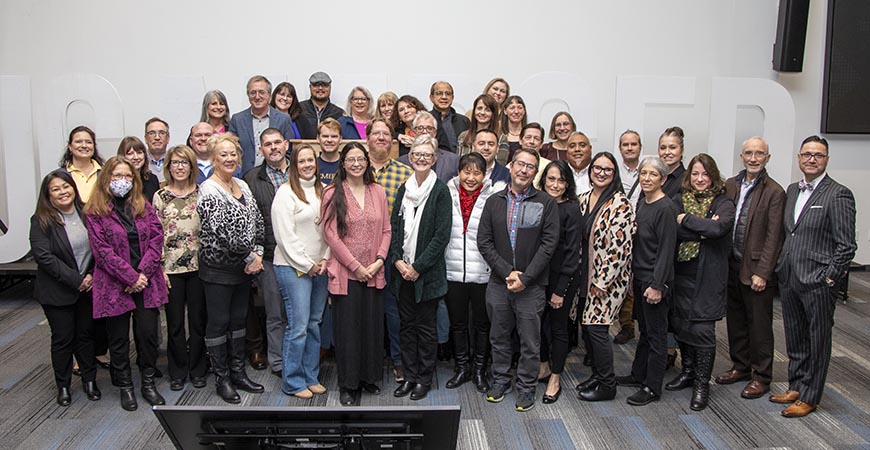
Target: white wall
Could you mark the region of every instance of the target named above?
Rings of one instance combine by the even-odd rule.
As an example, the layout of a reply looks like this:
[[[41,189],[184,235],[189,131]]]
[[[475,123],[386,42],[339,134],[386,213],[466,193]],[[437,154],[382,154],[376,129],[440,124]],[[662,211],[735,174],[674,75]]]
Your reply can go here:
[[[771,172],[783,185],[796,178],[795,145],[805,136],[818,132],[826,3],[813,1],[803,74],[779,75],[770,69],[778,1],[774,0],[661,0],[460,2],[453,0],[417,3],[390,0],[365,5],[347,0],[302,3],[267,0],[255,4],[221,1],[206,3],[157,1],[133,3],[96,0],[87,2],[6,0],[0,4],[0,154],[5,159],[0,194],[0,217],[21,227],[32,210],[34,187],[21,180],[36,179],[56,165],[68,130],[81,123],[95,127],[101,153],[111,156],[120,138],[127,134],[142,136],[144,121],[156,114],[170,121],[173,143],[181,143],[198,117],[203,92],[221,88],[229,97],[233,112],[245,108],[244,82],[251,74],[264,73],[275,83],[287,79],[295,84],[305,99],[308,74],[323,69],[334,77],[333,100],[342,106],[350,86],[365,84],[375,95],[387,89],[416,95],[428,104],[428,85],[438,77],[452,81],[463,111],[491,77],[504,76],[529,105],[531,118],[547,125],[554,111],[569,108],[592,139],[596,150],[612,150],[614,138],[627,125],[640,131],[650,153],[662,128],[676,124],[685,128],[687,157],[704,150],[716,156],[724,173],[736,171],[734,150],[747,136],[763,134],[774,142]],[[830,175],[854,189],[860,206],[870,181],[870,161],[860,153],[869,139],[831,136]],[[859,206],[859,261],[869,262],[870,215]],[[0,238],[0,260],[14,259],[24,232]]]

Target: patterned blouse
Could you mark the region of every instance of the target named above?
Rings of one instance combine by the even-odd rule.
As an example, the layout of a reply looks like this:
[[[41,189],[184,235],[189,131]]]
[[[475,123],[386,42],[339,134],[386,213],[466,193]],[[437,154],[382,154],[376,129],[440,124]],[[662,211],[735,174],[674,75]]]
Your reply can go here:
[[[184,196],[177,196],[166,188],[159,189],[154,197],[153,204],[157,215],[161,221],[164,231],[163,268],[165,273],[169,275],[187,273],[199,270],[198,256],[200,244],[199,239],[201,227],[199,215],[196,208],[199,191],[199,185],[192,192]]]
[[[376,221],[374,199],[367,186],[365,190],[364,203],[364,209],[361,209],[349,186],[345,182],[344,187],[346,199],[347,211],[346,221],[347,225],[347,234],[343,240],[351,254],[364,266],[368,266],[374,262],[371,256],[371,248],[382,240],[376,226]],[[355,279],[354,274],[350,273],[348,278]]]

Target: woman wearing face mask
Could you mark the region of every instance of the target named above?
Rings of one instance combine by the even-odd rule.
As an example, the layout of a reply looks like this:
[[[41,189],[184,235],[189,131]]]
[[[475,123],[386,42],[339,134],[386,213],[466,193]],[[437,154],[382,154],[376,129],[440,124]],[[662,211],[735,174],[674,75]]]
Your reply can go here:
[[[669,390],[679,390],[692,386],[693,390],[690,408],[696,411],[704,410],[708,403],[710,377],[716,350],[715,322],[725,316],[725,301],[735,208],[734,202],[725,195],[724,182],[713,158],[702,152],[691,160],[681,184],[682,193],[674,198],[678,211],[678,247],[675,265],[674,295],[670,321],[681,350],[683,367],[681,373],[664,387]]]
[[[94,350],[94,331],[92,298],[91,293],[92,285],[93,259],[82,212],[82,204],[71,176],[63,170],[56,170],[45,177],[41,186],[36,211],[31,219],[30,238],[31,248],[37,268],[34,296],[42,307],[51,329],[51,359],[58,392],[56,400],[59,405],[67,406],[71,403],[70,384],[72,375],[73,353],[81,364],[80,369],[83,390],[89,400],[95,401],[101,399],[101,393],[96,384],[96,368]]]
[[[153,202],[154,195],[159,189],[159,182],[156,176],[152,174],[147,164],[146,147],[144,143],[138,138],[134,136],[127,136],[121,140],[117,152],[117,156],[126,158],[133,166],[134,171],[138,173],[141,181],[142,191],[144,197],[149,203]]]
[[[120,387],[122,408],[131,412],[138,407],[133,390],[129,352],[130,318],[134,315],[133,330],[139,351],[138,360],[141,372],[141,394],[152,406],[166,403],[155,387],[159,308],[167,302],[168,291],[161,266],[163,243],[163,231],[160,221],[151,205],[142,194],[141,181],[131,162],[122,157],[115,156],[105,163],[89,202],[84,207],[89,237],[95,264],[93,282],[94,318],[105,317],[109,340],[113,382]]]
[[[287,181],[277,191],[271,209],[272,222],[277,244],[275,251],[274,264],[276,276],[286,312],[287,322],[284,336],[283,349],[282,392],[305,400],[326,392],[326,388],[318,381],[319,370],[320,328],[327,297],[326,263],[329,253],[320,224],[320,210],[323,187],[319,179],[319,168],[314,150],[306,143],[296,147],[290,155]]]
[[[545,405],[557,402],[562,392],[560,381],[569,349],[568,321],[579,282],[580,247],[583,241],[580,234],[580,210],[575,193],[574,178],[566,161],[553,161],[547,165],[539,182],[539,188],[557,201],[560,220],[560,237],[549,266],[549,281],[545,292],[547,301],[542,318],[539,380],[546,381],[548,385],[542,400]]]
[[[630,287],[632,247],[632,235],[635,229],[633,208],[630,201],[624,194],[616,158],[610,152],[600,152],[591,159],[590,168],[591,190],[579,196],[580,210],[583,216],[582,239],[586,243],[581,250],[583,265],[579,297],[583,300],[580,304],[581,324],[585,329],[592,352],[592,376],[578,386],[579,398],[586,401],[612,400],[616,394],[616,383],[613,368],[613,356],[609,330]]]

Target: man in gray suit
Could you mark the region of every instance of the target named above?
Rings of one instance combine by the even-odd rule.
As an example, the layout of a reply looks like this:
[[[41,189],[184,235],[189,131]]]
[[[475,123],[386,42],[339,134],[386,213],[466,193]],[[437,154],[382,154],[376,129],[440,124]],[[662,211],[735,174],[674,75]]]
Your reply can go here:
[[[279,129],[284,139],[295,139],[290,116],[271,107],[270,103],[272,86],[268,79],[260,75],[256,75],[250,78],[246,86],[246,93],[251,107],[233,115],[231,119],[228,131],[238,137],[242,150],[242,158],[241,170],[237,173],[237,177],[243,175],[249,170],[263,163],[264,157],[258,151],[261,133],[269,128]]]
[[[810,136],[803,141],[797,156],[804,179],[788,186],[784,216],[785,239],[777,269],[780,287],[787,352],[789,359],[788,371],[789,387],[787,392],[770,396],[770,402],[791,404],[781,412],[784,417],[803,417],[815,410],[821,398],[831,355],[833,316],[835,307],[835,286],[844,277],[857,248],[855,235],[856,213],[854,197],[851,191],[825,174],[829,153],[827,140],[818,136]]]

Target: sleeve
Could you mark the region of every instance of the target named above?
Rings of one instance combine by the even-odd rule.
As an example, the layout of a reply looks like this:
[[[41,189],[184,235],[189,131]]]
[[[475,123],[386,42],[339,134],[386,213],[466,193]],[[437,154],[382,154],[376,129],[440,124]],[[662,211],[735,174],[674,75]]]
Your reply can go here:
[[[145,205],[145,216],[141,218],[137,218],[136,221],[144,221],[148,231],[148,242],[139,264],[138,270],[149,278],[159,275],[164,245],[164,238],[163,227],[152,206],[146,202]]]
[[[227,132],[232,134],[237,137],[239,136],[239,135],[236,123],[235,117],[231,117],[228,128],[227,127]]]
[[[783,243],[784,237],[784,230],[783,225],[786,195],[783,190],[780,188],[772,193],[766,212],[767,216],[767,228],[764,243],[762,247],[761,257],[755,267],[755,275],[769,281],[776,266]]]
[[[608,207],[607,225],[604,229],[600,250],[595,252],[593,266],[605,268],[607,270],[595,270],[590,278],[590,282],[603,291],[607,290],[624,271],[625,267],[631,263],[632,251],[632,237],[634,230],[634,213],[629,199],[619,194]]]
[[[250,215],[254,221],[254,247],[252,251],[255,255],[251,256],[261,256],[264,250],[265,234],[265,225],[263,216],[252,194],[251,194],[250,198],[252,205],[249,206]]]
[[[540,239],[538,248],[534,256],[520,277],[520,281],[527,286],[534,280],[538,278],[540,274],[549,269],[549,264],[559,239],[560,231],[560,224],[558,211],[556,202],[551,200],[545,203],[544,214]]]
[[[680,228],[680,238],[685,234],[682,230],[686,230],[703,239],[716,239],[724,237],[731,233],[733,229],[735,214],[735,206],[733,201],[723,197],[718,201],[713,200],[716,204],[712,212],[720,217],[716,220],[687,214],[684,218]]]
[[[153,205],[154,211],[158,218],[164,230],[167,228],[168,222],[165,217],[164,212],[165,205],[159,191],[155,193],[152,205]],[[163,248],[161,252],[161,264],[165,263],[166,253],[166,245],[165,232],[164,235],[164,244]]]
[[[554,293],[562,294],[566,291],[572,278],[576,274],[580,264],[581,252],[581,246],[585,240],[582,238],[580,214],[579,204],[577,207],[572,207],[564,221],[564,230],[560,230],[560,234],[564,234],[565,238],[565,250],[563,262],[560,268],[560,272],[553,290]]]
[[[444,253],[450,238],[452,222],[451,199],[449,192],[444,184],[438,181],[435,188],[437,192],[436,204],[430,205],[434,208],[435,229],[432,238],[427,242],[425,247],[422,252],[418,254],[413,265],[414,269],[419,273],[423,273],[430,270],[438,261],[444,261]],[[427,201],[426,209],[430,207]]]
[[[373,187],[379,192],[381,207],[383,212],[382,221],[382,228],[381,241],[378,250],[377,255],[384,259],[385,263],[389,253],[392,235],[391,230],[390,217],[390,213],[385,190],[380,185],[374,184]]]
[[[402,216],[400,214],[402,208],[401,204],[405,193],[404,183],[397,191],[393,209],[390,215],[391,236],[391,240],[387,258],[385,258],[385,263],[392,265],[397,261],[403,258],[404,254],[403,247],[404,229]]]
[[[830,265],[825,271],[825,276],[835,281],[839,280],[845,275],[851,261],[854,257],[857,249],[857,245],[855,237],[856,217],[856,210],[854,197],[851,191],[843,186],[838,186],[839,190],[835,193],[831,207],[827,208],[827,212],[831,228],[831,236],[834,242],[834,253]]]
[[[296,231],[296,222],[294,216],[296,198],[291,189],[288,185],[282,185],[278,190],[272,204],[271,217],[277,247],[288,256],[293,266],[303,268],[306,273],[317,263],[306,253],[303,243]]]
[[[484,259],[498,277],[503,280],[511,273],[512,266],[499,255],[495,247],[494,236],[494,232],[492,223],[493,219],[492,212],[495,203],[498,199],[496,193],[488,198],[482,212],[478,227],[477,241],[478,249]]]
[[[139,273],[130,266],[129,256],[122,257],[117,254],[114,245],[106,238],[103,223],[106,219],[91,215],[86,215],[86,224],[95,265],[98,266],[111,276],[122,282],[126,286],[133,285],[138,279]]]
[[[677,213],[675,208],[667,207],[660,207],[660,211],[658,220],[655,226],[656,231],[656,235],[659,239],[658,251],[653,269],[653,280],[650,286],[660,291],[665,292],[668,287],[667,283],[673,278],[673,268],[677,239],[677,226],[676,219]]]
[[[44,271],[54,279],[68,286],[77,290],[81,284],[84,277],[80,275],[77,269],[68,265],[55,255],[51,249],[51,241],[47,234],[43,231],[36,216],[32,216],[31,221],[30,234],[29,238],[34,259],[40,269]]]
[[[331,256],[335,258],[338,262],[352,272],[353,272],[362,265],[354,258],[347,247],[338,235],[336,220],[325,220],[328,212],[331,206],[331,200],[335,190],[333,187],[324,192],[321,210],[321,215],[324,219],[323,224],[323,232],[325,241],[329,247]]]

